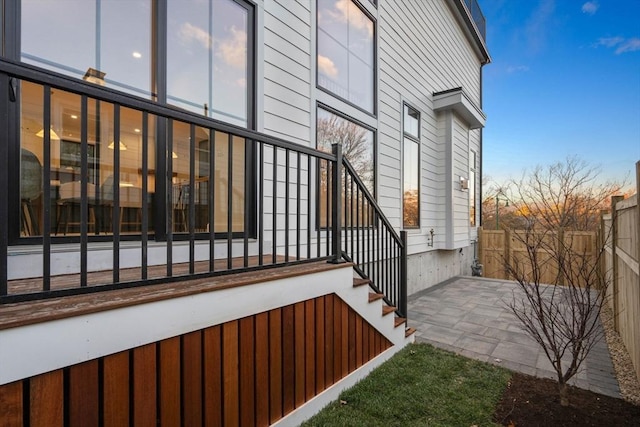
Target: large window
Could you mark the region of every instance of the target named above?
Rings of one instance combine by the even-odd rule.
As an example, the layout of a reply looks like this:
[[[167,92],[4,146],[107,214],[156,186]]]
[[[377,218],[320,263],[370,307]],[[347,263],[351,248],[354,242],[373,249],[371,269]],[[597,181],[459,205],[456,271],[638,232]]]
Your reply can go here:
[[[173,232],[182,234],[192,228],[187,211],[190,193],[195,196],[195,232],[237,233],[243,231],[247,209],[245,203],[245,179],[253,168],[253,158],[247,150],[245,140],[219,132],[211,136],[208,129],[197,127],[193,135],[187,123],[172,122],[172,132],[157,131],[157,118],[150,114],[145,123],[142,113],[90,98],[86,107],[82,107],[81,96],[55,89],[50,92],[50,105],[44,105],[44,86],[21,81],[20,100],[20,236],[41,236],[45,206],[43,179],[50,172],[52,234],[59,236],[79,235],[80,229],[80,182],[87,181],[90,235],[112,234],[115,217],[121,233],[140,234],[142,206],[148,205],[150,226],[165,227],[160,215],[172,211]],[[22,0],[20,10],[20,59],[24,62],[153,100],[165,100],[175,106],[240,126],[251,126],[253,10],[250,5],[239,0],[89,0],[46,1]],[[171,164],[172,186],[156,188],[156,173]],[[87,172],[83,176],[81,152],[87,152]],[[50,125],[44,130],[44,110],[49,110]],[[147,176],[143,172],[143,146],[146,150]],[[44,140],[48,133],[50,142],[49,152],[45,153]],[[153,22],[153,16],[168,16],[165,22]],[[45,154],[50,157],[50,170],[45,171]],[[82,135],[82,120],[86,120],[86,140]],[[190,166],[191,154],[196,165],[192,177]],[[213,185],[216,199],[211,201],[209,190]],[[147,198],[143,200],[143,182],[147,188]],[[213,210],[214,224],[210,224],[209,210]],[[156,153],[156,147],[166,146],[166,151]],[[147,129],[147,139],[143,141],[143,128]],[[114,210],[115,199],[121,209]],[[228,216],[232,224],[229,231]]]
[[[403,228],[419,228],[419,222],[420,200],[419,193],[419,179],[420,175],[419,171],[420,159],[420,116],[418,111],[405,104],[403,107]]]
[[[21,60],[29,63],[90,81],[147,97],[151,97],[152,0],[130,0],[126,2],[115,0],[87,0],[57,1],[23,0],[21,4]]]
[[[470,226],[476,226],[476,199],[477,201],[476,192],[476,176],[477,172],[476,159],[476,152],[471,149],[469,156],[469,180],[468,184],[469,190],[469,206],[470,222]]]
[[[375,73],[374,60],[374,22],[354,1],[346,0],[318,0],[318,19],[317,62],[318,86],[354,104],[360,108],[370,113],[374,113],[374,77]]]
[[[246,127],[248,118],[247,85],[251,83],[248,74],[249,29],[249,9],[232,0],[168,0],[167,61],[168,99],[170,103],[211,117]]]

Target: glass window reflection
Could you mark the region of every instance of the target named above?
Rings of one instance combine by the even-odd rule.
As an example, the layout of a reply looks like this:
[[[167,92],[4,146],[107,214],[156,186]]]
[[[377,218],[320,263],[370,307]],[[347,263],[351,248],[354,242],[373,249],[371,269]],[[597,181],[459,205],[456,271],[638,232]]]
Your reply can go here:
[[[167,56],[168,98],[170,103],[189,110],[241,126],[247,126],[247,87],[249,40],[249,13],[246,8],[231,0],[168,0]]]
[[[369,112],[373,112],[374,108],[374,26],[373,21],[351,0],[318,0],[318,52],[317,57],[318,85],[324,88]]]

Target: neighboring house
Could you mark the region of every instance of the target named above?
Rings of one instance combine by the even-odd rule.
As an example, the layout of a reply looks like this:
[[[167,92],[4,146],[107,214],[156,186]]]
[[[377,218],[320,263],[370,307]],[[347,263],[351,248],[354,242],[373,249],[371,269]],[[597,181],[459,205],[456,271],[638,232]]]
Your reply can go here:
[[[413,339],[405,324],[407,296],[456,275],[468,274],[475,255],[480,203],[482,144],[482,66],[490,61],[485,42],[485,21],[475,0],[130,0],[83,0],[58,2],[0,1],[0,297],[0,417],[13,425],[117,425],[155,423],[166,425],[299,423]]]

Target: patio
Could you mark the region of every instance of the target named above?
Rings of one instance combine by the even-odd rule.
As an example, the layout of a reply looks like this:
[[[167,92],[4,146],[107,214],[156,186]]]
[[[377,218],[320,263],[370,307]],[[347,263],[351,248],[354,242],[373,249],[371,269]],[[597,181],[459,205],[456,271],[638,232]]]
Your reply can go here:
[[[540,346],[522,330],[518,321],[506,305],[517,285],[509,281],[472,277],[458,277],[407,297],[409,326],[416,328],[416,341],[425,342],[446,350],[471,358],[495,364],[521,373],[546,378],[555,378],[555,372]],[[608,348],[603,337],[594,347],[582,365],[580,372],[571,380],[570,384],[612,397],[620,398],[620,392]]]

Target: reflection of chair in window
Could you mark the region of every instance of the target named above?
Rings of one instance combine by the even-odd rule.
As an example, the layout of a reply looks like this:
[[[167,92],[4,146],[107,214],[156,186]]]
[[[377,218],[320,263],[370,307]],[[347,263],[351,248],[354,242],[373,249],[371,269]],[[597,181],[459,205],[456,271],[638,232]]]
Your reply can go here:
[[[173,229],[177,232],[188,232],[187,213],[189,198],[189,188],[188,184],[174,184],[172,189],[173,211]]]
[[[142,221],[142,189],[122,180],[119,184],[119,227],[120,231],[127,231],[122,228],[132,228],[139,232]],[[113,208],[114,192],[114,179],[112,174],[105,181],[101,187],[101,199],[104,204]]]
[[[81,181],[73,181],[64,183],[60,186],[58,203],[60,210],[56,226],[56,235],[59,234],[60,228],[64,226],[64,236],[68,233],[69,226],[80,226],[80,221],[75,219],[79,218],[79,214],[76,214],[82,202],[81,195]],[[96,230],[95,213],[95,185],[87,182],[87,201],[89,213],[89,221],[88,225],[93,225],[94,231]]]
[[[21,171],[20,184],[22,229],[23,233],[29,236],[40,234],[38,224],[39,220],[34,211],[32,202],[40,196],[42,192],[42,167],[36,155],[30,151],[21,148]]]

